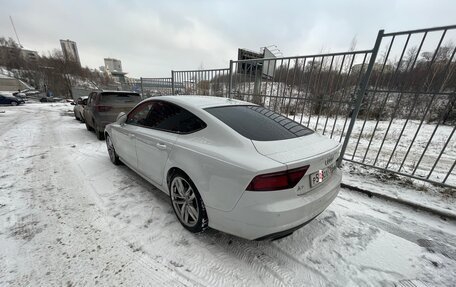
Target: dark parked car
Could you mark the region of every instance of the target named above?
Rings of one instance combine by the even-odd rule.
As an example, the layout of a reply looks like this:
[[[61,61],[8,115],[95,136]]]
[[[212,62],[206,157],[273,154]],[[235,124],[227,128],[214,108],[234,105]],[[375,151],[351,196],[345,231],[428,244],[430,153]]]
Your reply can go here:
[[[86,106],[84,110],[84,117],[87,129],[89,130],[94,130],[98,139],[103,140],[104,138],[104,130],[106,125],[116,121],[118,115],[121,111],[127,113],[141,101],[141,97],[138,93],[126,91],[97,91],[91,93],[88,98]]]
[[[88,96],[83,96],[85,97],[80,97],[75,101],[74,114],[76,119],[84,123],[85,122],[84,117],[84,109],[87,104]]]
[[[8,105],[17,106],[17,105],[25,103],[25,101],[12,95],[3,93],[0,93],[0,104],[3,105]]]

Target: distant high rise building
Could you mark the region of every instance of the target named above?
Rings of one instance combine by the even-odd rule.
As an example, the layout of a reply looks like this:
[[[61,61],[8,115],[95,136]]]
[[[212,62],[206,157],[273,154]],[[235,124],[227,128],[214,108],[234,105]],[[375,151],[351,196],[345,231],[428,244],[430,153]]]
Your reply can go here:
[[[105,62],[104,70],[107,74],[111,76],[114,80],[120,83],[124,83],[126,82],[125,75],[128,73],[123,72],[122,69],[121,61],[117,59],[109,58],[104,58],[104,64]]]
[[[109,58],[104,58],[105,68],[105,69],[111,73],[122,73],[122,68],[121,61],[117,59]]]
[[[63,54],[66,60],[69,61],[75,62],[81,65],[77,47],[76,42],[72,41],[67,39],[68,40],[60,40],[60,42]]]

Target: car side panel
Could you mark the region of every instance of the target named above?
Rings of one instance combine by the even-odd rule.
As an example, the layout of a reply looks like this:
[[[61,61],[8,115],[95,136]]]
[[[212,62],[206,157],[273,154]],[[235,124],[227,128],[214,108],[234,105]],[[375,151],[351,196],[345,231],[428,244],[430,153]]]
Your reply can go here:
[[[143,127],[137,127],[135,134],[136,151],[137,155],[138,170],[150,179],[158,184],[162,185],[163,181],[163,172],[170,153],[171,153],[175,142],[177,138],[177,134],[161,131]]]
[[[84,118],[86,122],[90,127],[94,128],[93,117],[93,112],[94,100],[95,93],[91,93],[89,96],[88,103],[85,107],[84,110]]]
[[[127,162],[129,166],[137,168],[137,158],[134,133],[136,127],[129,125],[118,125],[116,124],[111,126],[110,136],[114,144],[115,149],[121,160]]]

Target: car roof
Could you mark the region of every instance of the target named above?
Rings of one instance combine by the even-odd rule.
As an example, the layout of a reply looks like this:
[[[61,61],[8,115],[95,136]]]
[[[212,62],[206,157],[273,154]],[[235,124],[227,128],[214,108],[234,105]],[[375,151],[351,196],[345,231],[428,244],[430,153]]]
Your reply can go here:
[[[162,96],[150,98],[152,100],[164,100],[175,103],[202,109],[212,107],[224,106],[237,105],[255,105],[249,102],[228,98],[222,97],[209,96],[199,95],[179,95],[177,96]]]
[[[103,90],[99,91],[96,92],[100,93],[125,93],[134,94],[138,94],[137,92],[131,91],[125,91],[109,90]]]
[[[12,96],[12,93],[6,92],[0,92],[0,95],[5,96],[3,97],[16,98],[13,94]]]

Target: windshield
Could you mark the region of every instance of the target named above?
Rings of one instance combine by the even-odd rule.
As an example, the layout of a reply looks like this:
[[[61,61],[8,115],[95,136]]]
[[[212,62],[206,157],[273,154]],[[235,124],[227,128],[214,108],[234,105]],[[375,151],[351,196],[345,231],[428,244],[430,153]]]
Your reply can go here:
[[[204,109],[240,134],[248,139],[260,141],[269,141],[282,140],[299,137],[311,134],[314,132],[306,127],[281,115],[259,106],[246,105],[244,106],[227,106],[208,108]]]

